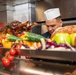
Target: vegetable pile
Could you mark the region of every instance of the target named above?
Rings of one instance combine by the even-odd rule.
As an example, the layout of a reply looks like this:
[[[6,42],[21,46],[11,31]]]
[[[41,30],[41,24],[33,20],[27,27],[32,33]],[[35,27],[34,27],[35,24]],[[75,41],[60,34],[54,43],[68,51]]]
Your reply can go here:
[[[14,34],[13,32],[9,32],[5,34],[3,34],[3,31],[1,35],[2,35],[0,38],[0,55],[2,52],[1,48],[9,48],[10,50],[5,53],[5,56],[3,56],[2,61],[2,62],[5,67],[9,66],[12,61],[13,61],[15,56],[21,56],[20,50],[23,49],[28,49],[26,48],[33,50],[58,50],[63,51],[61,50],[70,51],[76,51],[76,32],[73,33],[63,32],[58,31],[56,34],[54,33],[51,38],[46,38],[42,36],[31,32],[23,31],[22,31],[18,33],[18,31],[19,30],[15,30],[19,27],[21,29],[20,27],[24,28],[22,27],[25,26],[25,23],[21,24],[20,22],[15,23],[17,22],[15,22],[10,24],[16,25],[14,24],[20,24],[20,26],[15,25],[17,26],[11,26],[11,27],[14,31]],[[16,34],[15,31],[16,31],[17,31]],[[27,21],[26,23],[28,23]],[[29,58],[28,56],[27,58]]]
[[[12,61],[13,61],[15,56],[20,56],[21,54],[20,53],[20,49],[27,49],[25,48],[33,49],[37,49],[41,47],[41,49],[45,49],[46,48],[42,46],[45,42],[45,40],[46,38],[40,35],[34,34],[36,33],[26,32],[21,32],[23,33],[19,34],[16,36],[10,34],[6,34],[6,36],[5,36],[1,38],[0,37],[0,42],[1,46],[0,47],[3,48],[1,47],[6,48],[10,48],[10,50],[5,53],[5,56],[3,56],[2,61],[2,62],[5,67],[9,66]]]
[[[6,52],[4,57],[2,58],[2,62],[5,67],[6,65],[6,67],[10,65],[10,64],[14,59],[15,56],[20,56],[21,54],[20,53],[20,49],[28,49],[26,48],[33,50],[50,50],[58,48],[59,50],[59,47],[61,51],[63,47],[64,48],[66,49],[64,50],[70,50],[71,52],[71,50],[75,51],[76,43],[73,47],[72,45],[71,36],[75,35],[73,34],[71,34],[70,36],[67,32],[67,34],[62,33],[58,33],[52,38],[50,38],[48,39],[40,35],[34,33],[28,32],[24,32],[26,31],[22,32],[22,33],[17,35],[17,36],[9,34],[5,34],[7,35],[1,38],[0,39],[0,47],[6,48],[10,48],[10,50]],[[68,37],[64,35],[69,35]],[[76,41],[74,42],[75,44],[76,42]],[[75,38],[74,40],[76,40]]]

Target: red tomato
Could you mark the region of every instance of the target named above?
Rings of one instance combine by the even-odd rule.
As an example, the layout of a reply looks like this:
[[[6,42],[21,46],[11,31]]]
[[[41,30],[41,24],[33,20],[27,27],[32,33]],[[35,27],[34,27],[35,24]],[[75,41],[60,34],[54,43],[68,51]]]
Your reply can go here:
[[[16,46],[16,49],[20,49],[22,45],[23,44],[20,44]]]
[[[21,34],[21,36],[25,34],[23,31]]]
[[[2,62],[5,67],[9,66],[10,65],[10,61],[6,58],[2,58]]]
[[[16,55],[20,56],[21,54],[19,49],[16,50]]]
[[[2,40],[2,38],[0,36],[0,40]]]
[[[0,50],[0,54],[4,53],[3,52],[1,48]]]
[[[26,59],[30,59],[30,56],[25,56]]]
[[[10,55],[14,56],[16,53],[16,51],[12,49],[10,51]]]
[[[16,46],[16,55],[20,56],[21,55],[20,50],[20,49],[22,45],[23,44],[20,44]]]
[[[16,35],[19,37],[22,35],[20,34]]]
[[[4,36],[3,39],[6,39],[8,37]]]
[[[2,63],[4,61],[5,57],[3,57],[2,59]]]
[[[14,56],[9,55],[9,56],[6,58],[10,60],[10,62],[14,60]]]

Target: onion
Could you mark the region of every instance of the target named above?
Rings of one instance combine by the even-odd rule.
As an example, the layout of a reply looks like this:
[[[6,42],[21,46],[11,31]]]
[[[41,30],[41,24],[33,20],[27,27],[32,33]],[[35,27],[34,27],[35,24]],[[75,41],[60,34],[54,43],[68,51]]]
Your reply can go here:
[[[53,46],[55,47],[53,48],[62,47],[70,49],[72,48],[67,44],[64,44],[60,43],[62,44],[57,44],[53,41],[50,42],[46,41],[46,49],[51,48]]]
[[[42,50],[45,50],[46,48],[46,42],[44,38],[39,39],[41,40],[42,48]]]
[[[67,44],[59,44],[60,47],[63,47],[70,48]]]
[[[22,44],[23,47],[28,48],[29,48],[29,46],[25,44]]]
[[[53,41],[50,42],[46,41],[46,49],[50,48],[51,46],[58,47],[60,46],[58,45]]]
[[[3,45],[4,44],[0,43],[0,47],[3,47]]]
[[[72,51],[76,51],[76,49],[66,42],[66,43]]]

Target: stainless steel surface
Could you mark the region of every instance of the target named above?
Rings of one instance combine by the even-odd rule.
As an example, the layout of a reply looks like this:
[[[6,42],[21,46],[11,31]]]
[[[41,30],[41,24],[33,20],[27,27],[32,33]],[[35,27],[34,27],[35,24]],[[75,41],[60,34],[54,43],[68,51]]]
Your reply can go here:
[[[29,49],[25,50],[21,49],[21,52],[22,56],[20,57],[16,57],[14,61],[12,62],[10,66],[5,68],[5,66],[4,68],[1,62],[1,58],[0,61],[0,74],[5,75],[5,74],[8,75],[64,75],[64,73],[68,72],[72,73],[76,68],[76,63],[75,61],[76,61],[75,57],[76,59],[76,52],[74,52],[68,51],[70,52],[64,51],[44,51],[30,50]],[[66,62],[71,61],[69,62],[73,64],[71,66],[69,63],[65,63],[67,64],[60,62],[62,63],[58,62],[52,62],[52,61],[51,59],[55,60],[64,61]],[[27,56],[33,57],[37,59],[27,59],[26,60],[26,56]],[[10,49],[5,49],[4,47],[3,52],[5,55],[5,52],[9,50]],[[38,59],[36,58],[42,58],[40,59],[42,60],[36,60]],[[47,59],[45,61],[43,60],[42,59],[45,59],[43,58]],[[47,61],[50,60],[51,60],[51,61]],[[74,62],[75,62],[74,64],[73,62]]]
[[[76,52],[75,51],[71,52],[73,51],[46,51],[32,50],[21,50],[21,54],[27,56],[29,56],[37,58],[49,59],[50,61],[50,59],[57,60],[72,61],[70,62],[76,61]]]
[[[76,51],[59,51],[61,50],[57,51],[50,51],[52,50],[48,51],[44,50],[45,51],[39,50],[34,50],[30,49],[32,50],[28,49],[21,49],[20,52],[22,56],[28,56],[38,58],[45,59],[49,59],[49,60],[53,59],[54,60],[58,60],[67,61],[76,62]],[[4,49],[6,48],[3,49],[4,53],[8,50],[10,49]]]
[[[15,60],[10,66],[5,68],[6,67],[2,67],[1,61],[0,64],[0,75],[64,75],[64,73],[68,72],[72,73],[76,68],[75,66],[66,65],[62,64],[64,65],[60,64],[58,64],[56,63],[57,64],[54,63],[49,62],[51,63],[47,62],[38,61],[30,60],[22,59],[24,60],[20,59],[19,60]]]
[[[10,66],[6,67],[3,66],[1,59],[1,56],[0,59],[0,75],[20,75],[20,69],[19,71],[20,67],[20,60],[15,60],[12,62],[11,62]]]
[[[22,60],[21,61],[22,64],[20,66],[20,71],[21,75],[64,75],[64,73],[68,72],[72,73],[75,69],[75,66],[66,65],[56,64],[49,62],[51,63],[39,61],[34,61],[32,60],[28,61],[24,60],[26,61]]]
[[[76,25],[76,20],[72,20],[68,21],[63,21],[63,26],[68,25]]]

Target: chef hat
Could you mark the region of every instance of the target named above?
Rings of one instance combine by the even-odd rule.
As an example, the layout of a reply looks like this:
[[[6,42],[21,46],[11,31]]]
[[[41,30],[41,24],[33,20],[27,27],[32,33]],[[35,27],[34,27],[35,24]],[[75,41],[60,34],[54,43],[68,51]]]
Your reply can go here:
[[[53,9],[49,9],[44,12],[44,13],[46,20],[51,20],[60,16],[61,15],[60,12],[59,8],[51,8]]]

